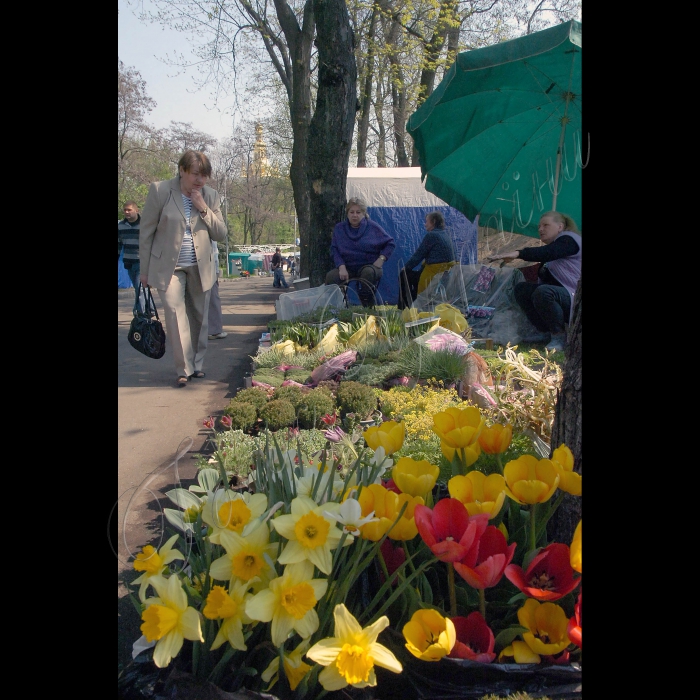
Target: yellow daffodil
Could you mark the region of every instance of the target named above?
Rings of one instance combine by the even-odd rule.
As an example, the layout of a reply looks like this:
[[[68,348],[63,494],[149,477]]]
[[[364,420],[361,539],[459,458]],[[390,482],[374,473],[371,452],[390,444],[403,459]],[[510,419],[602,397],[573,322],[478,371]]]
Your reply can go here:
[[[523,455],[517,459],[509,461],[504,468],[504,474],[506,485],[506,492],[509,497],[521,504],[531,504],[547,502],[559,485],[560,477],[557,469],[553,463],[547,459],[538,460],[530,455]]]
[[[224,530],[241,533],[246,525],[264,513],[268,506],[267,497],[264,493],[251,494],[247,493],[242,494],[229,490],[222,489],[211,494],[204,505],[202,512],[202,520],[213,529],[208,538],[212,544],[220,544],[219,534]]]
[[[318,676],[319,681],[325,690],[330,691],[338,690],[350,685],[359,688],[370,686],[376,686],[377,682],[374,666],[379,666],[395,673],[401,673],[403,669],[401,664],[390,650],[376,641],[380,632],[390,625],[389,620],[386,616],[380,617],[375,623],[363,629],[356,619],[347,609],[344,604],[338,604],[334,610],[335,626],[334,637],[321,640],[305,654],[314,661],[325,667]]]
[[[368,427],[363,434],[363,436],[367,444],[371,449],[376,451],[379,446],[383,447],[387,456],[397,451],[402,447],[405,437],[405,426],[403,421],[399,422],[390,420],[384,421],[381,425]]]
[[[306,674],[313,667],[302,661],[302,657],[308,648],[311,640],[307,638],[300,643],[291,653],[283,653],[283,665],[285,673],[290,685],[291,690],[294,691]],[[275,657],[262,674],[261,677],[264,682],[269,682],[268,691],[277,683],[279,674],[279,658]]]
[[[510,423],[505,425],[495,424],[489,427],[485,425],[478,438],[481,449],[488,454],[500,454],[506,451],[510,445],[512,439],[513,427]]]
[[[334,513],[340,509],[340,503],[328,503],[320,507],[310,498],[302,496],[294,499],[291,504],[291,515],[282,515],[271,521],[273,526],[288,542],[278,560],[282,564],[292,564],[308,560],[324,573],[329,575],[332,567],[332,558],[331,551],[337,547],[343,532],[336,527],[335,521],[324,514],[324,510]],[[352,543],[354,537],[348,536],[344,544],[346,546]]]
[[[431,464],[426,460],[417,461],[409,457],[402,457],[396,463],[392,471],[392,476],[393,480],[402,492],[414,496],[420,496],[425,498],[427,494],[431,492],[436,482],[440,472],[439,467]]]
[[[236,578],[244,582],[250,582],[257,579],[256,592],[264,587],[276,573],[267,560],[274,562],[278,548],[278,544],[269,542],[270,531],[266,522],[245,537],[241,536],[237,532],[225,530],[220,533],[220,544],[224,547],[226,554],[213,561],[210,567],[210,575],[213,579],[226,581]]]
[[[582,520],[580,520],[575,530],[570,549],[570,563],[572,568],[579,573],[582,573]]]
[[[504,648],[499,655],[498,659],[499,663],[508,663],[511,658],[517,664],[538,664],[541,660],[540,656],[531,650],[529,646],[524,641],[514,640],[512,644]]]
[[[443,411],[433,415],[433,430],[450,448],[462,448],[470,446],[477,442],[484,425],[484,421],[478,408],[471,406],[466,408],[448,407]]]
[[[166,579],[161,576],[154,576],[150,582],[159,596],[144,600],[146,607],[142,614],[143,623],[140,628],[148,642],[157,641],[153,655],[153,662],[160,668],[166,667],[173,657],[177,655],[182,647],[185,638],[189,640],[204,642],[201,630],[199,613],[192,607],[188,607],[186,595],[178,578],[173,575]]]
[[[409,540],[414,538],[418,533],[414,515],[416,504],[424,505],[424,499],[418,496],[414,497],[404,493],[397,494],[378,484],[372,484],[363,488],[357,499],[365,516],[371,512],[379,519],[372,522],[368,522],[361,527],[362,537],[371,541],[379,541],[389,530],[389,538],[397,540]],[[392,527],[392,523],[396,520],[404,502],[408,503],[407,507],[398,523]]]
[[[570,449],[565,444],[561,444],[552,454],[551,460],[557,469],[560,477],[559,488],[564,491],[574,496],[582,496],[582,476],[574,471],[574,458]]]
[[[211,651],[218,648],[227,640],[234,649],[247,650],[242,629],[243,624],[247,624],[252,621],[245,613],[245,607],[247,600],[252,596],[248,591],[252,582],[236,582],[232,581],[227,592],[223,586],[214,585],[208,596],[202,613],[205,617],[212,620],[219,619],[223,620],[216,637],[211,647]]]
[[[448,445],[444,440],[441,440],[441,450],[446,459],[450,462],[453,460],[455,453],[459,453],[460,461],[467,467],[473,465],[478,459],[481,453],[481,448],[478,441],[470,445],[457,449]]]
[[[319,620],[315,607],[317,603],[326,593],[328,586],[328,581],[320,579],[313,579],[314,565],[308,560],[300,563],[286,565],[283,575],[271,580],[268,588],[261,591],[249,599],[246,604],[246,614],[252,619],[271,623],[271,638],[274,645],[279,646],[283,643],[294,629],[304,640],[318,630]]]
[[[165,569],[172,561],[186,559],[180,551],[173,549],[173,547],[178,538],[177,534],[171,537],[158,551],[151,545],[145,545],[140,553],[136,555],[133,567],[135,571],[145,572],[133,581],[133,584],[139,584],[139,597],[142,602],[144,601],[147,588],[153,577],[161,575]]]
[[[561,652],[571,643],[567,633],[569,619],[563,609],[557,604],[550,602],[541,603],[533,598],[529,598],[518,611],[518,620],[523,627],[527,627],[529,631],[521,633],[523,640],[536,655],[555,655]]]
[[[506,492],[505,480],[503,476],[495,473],[487,476],[481,472],[474,470],[467,474],[453,477],[448,481],[448,489],[450,496],[462,502],[471,516],[486,512],[491,520],[499,514],[505,500]]]
[[[402,631],[406,641],[406,647],[415,657],[427,661],[438,661],[450,653],[456,642],[456,632],[453,621],[441,615],[436,609],[419,609],[413,615],[410,621],[404,625]]]

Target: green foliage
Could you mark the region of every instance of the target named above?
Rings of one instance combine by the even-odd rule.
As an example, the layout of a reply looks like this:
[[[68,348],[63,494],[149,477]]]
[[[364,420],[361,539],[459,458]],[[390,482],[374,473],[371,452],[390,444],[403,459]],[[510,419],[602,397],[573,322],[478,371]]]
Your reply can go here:
[[[377,362],[372,362],[365,360],[364,363],[352,365],[344,375],[344,379],[350,381],[356,381],[368,385],[380,386],[388,379],[398,376],[401,368],[398,363],[387,362],[383,363]]]
[[[292,403],[284,399],[272,399],[260,412],[260,416],[263,421],[270,430],[278,430],[285,427],[291,426],[296,420],[296,412]]]
[[[360,419],[364,419],[377,409],[377,399],[372,387],[360,383],[356,381],[341,381],[336,394],[336,399],[341,416],[344,417],[349,413],[353,413],[360,417]]]
[[[250,388],[239,391],[230,403],[248,403],[253,405],[256,409],[259,415],[260,410],[267,404],[268,400],[267,394],[264,389],[255,387]]]
[[[233,399],[228,406],[224,409],[223,413],[230,417],[232,422],[232,428],[240,430],[246,430],[252,427],[258,419],[258,411],[253,404],[240,401]]]
[[[273,400],[283,399],[288,401],[293,405],[296,411],[304,399],[304,395],[302,391],[299,387],[291,386],[283,386],[274,390],[273,395]]]
[[[304,369],[290,369],[285,372],[285,379],[294,381],[303,384],[308,384],[311,380],[311,371]]]
[[[266,368],[265,369],[257,370],[257,368],[253,374],[253,378],[257,381],[276,388],[281,386],[285,379],[284,372],[277,370]]]
[[[327,356],[332,356],[345,350],[341,347],[337,352],[328,355],[321,349],[312,349],[307,352],[297,352],[290,354],[283,352],[281,349],[272,347],[268,349],[260,348],[257,354],[251,357],[255,363],[256,369],[269,368],[273,368],[284,364],[299,366],[311,370],[315,368],[320,362],[322,357]]]
[[[401,370],[397,376],[408,376],[417,379],[433,379],[448,384],[454,383],[460,379],[464,371],[463,357],[449,350],[434,351],[427,349],[416,343],[409,343],[396,360]]]
[[[302,402],[298,407],[298,415],[299,427],[307,429],[312,428],[318,429],[322,426],[321,419],[327,414],[332,414],[336,408],[336,402],[329,390],[322,388],[315,388],[306,393]]]

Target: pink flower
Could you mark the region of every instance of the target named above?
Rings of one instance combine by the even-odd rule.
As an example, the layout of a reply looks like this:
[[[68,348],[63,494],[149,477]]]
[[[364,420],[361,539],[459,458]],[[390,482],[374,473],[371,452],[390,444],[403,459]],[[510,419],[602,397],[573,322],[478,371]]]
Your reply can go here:
[[[203,421],[203,425],[207,428],[213,430],[215,425],[215,421],[213,417],[209,416],[208,418]]]
[[[493,587],[498,584],[502,577],[506,568],[510,563],[514,555],[516,543],[508,545],[502,532],[496,526],[488,526],[480,539],[476,561],[472,566],[468,566],[458,561],[454,562],[455,571],[471,586],[477,589],[484,589]]]
[[[342,441],[346,434],[340,427],[336,427],[329,430],[324,431],[324,437],[331,442],[338,443]]]
[[[222,425],[227,428],[231,428],[232,426],[232,420],[229,415],[225,415],[220,418],[220,420]]]

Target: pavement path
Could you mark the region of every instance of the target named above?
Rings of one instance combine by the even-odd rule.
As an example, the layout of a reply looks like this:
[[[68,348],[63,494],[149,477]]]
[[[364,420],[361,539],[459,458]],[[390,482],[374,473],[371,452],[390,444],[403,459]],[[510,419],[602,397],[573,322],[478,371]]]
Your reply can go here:
[[[180,485],[187,487],[195,478],[197,457],[207,446],[209,432],[202,423],[210,415],[220,415],[243,382],[243,378],[250,369],[252,356],[257,352],[261,333],[266,331],[268,322],[276,317],[275,303],[281,292],[272,286],[272,277],[256,277],[245,279],[220,280],[219,288],[222,303],[223,327],[229,337],[210,341],[204,363],[205,378],[192,380],[184,387],[176,387],[176,373],[167,342],[168,329],[166,325],[166,353],[161,359],[155,360],[142,355],[130,346],[127,336],[132,315],[133,289],[118,290],[118,499],[112,511],[110,526],[111,545],[118,562],[118,640],[120,669],[130,661],[132,644],[140,635],[140,619],[128,597],[124,583],[137,577],[132,567],[133,557],[146,543],[158,547],[164,540],[164,520],[160,508],[171,505],[163,493]],[[160,318],[165,325],[160,297],[154,295]]]

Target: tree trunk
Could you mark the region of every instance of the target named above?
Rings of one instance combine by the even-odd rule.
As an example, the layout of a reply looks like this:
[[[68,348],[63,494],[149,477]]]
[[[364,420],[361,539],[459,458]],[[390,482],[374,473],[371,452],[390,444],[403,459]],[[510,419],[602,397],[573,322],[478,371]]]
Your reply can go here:
[[[582,475],[582,275],[575,294],[572,322],[569,329],[568,345],[565,360],[562,385],[558,396],[552,431],[551,449],[550,454],[563,443],[571,450],[574,458],[574,471]],[[566,494],[564,500],[547,525],[548,541],[556,541],[569,545],[582,513],[581,496],[573,496]]]
[[[357,148],[357,167],[366,167],[366,158],[368,133],[371,105],[371,96],[373,80],[375,53],[375,37],[379,8],[376,3],[373,8],[367,40],[368,49],[366,58],[364,84],[362,91],[360,103],[360,117],[358,123]]]
[[[310,286],[315,287],[324,283],[326,274],[333,266],[330,250],[333,226],[345,216],[347,173],[357,106],[357,70],[354,49],[354,37],[345,0],[315,0],[313,5],[316,21],[319,74],[316,108],[310,125],[307,155],[307,171],[310,199],[310,227],[307,254]],[[304,266],[304,250],[302,246],[302,266]]]

